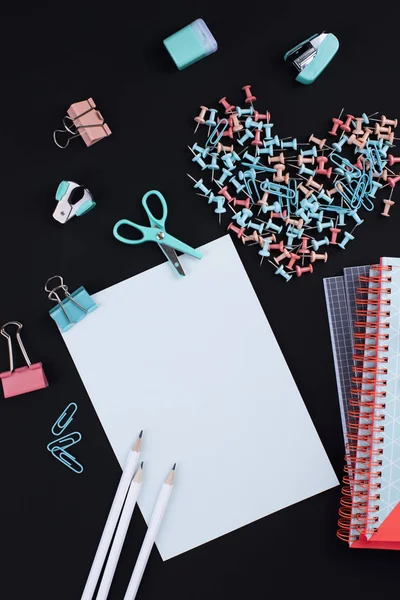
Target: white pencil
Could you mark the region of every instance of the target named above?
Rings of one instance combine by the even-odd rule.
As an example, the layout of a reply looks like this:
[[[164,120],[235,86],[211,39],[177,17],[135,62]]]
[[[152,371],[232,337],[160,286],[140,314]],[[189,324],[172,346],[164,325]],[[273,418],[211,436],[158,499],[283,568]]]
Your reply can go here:
[[[147,532],[138,557],[125,595],[123,600],[134,600],[136,595],[147,564],[152,548],[154,544],[164,516],[173,487],[174,474],[176,465],[175,464],[163,484],[157,499],[155,507],[152,514]]]
[[[82,600],[92,600],[93,595],[116,527],[131,481],[136,469],[139,460],[141,443],[143,431],[141,431],[138,438],[130,451],[110,510],[88,577],[81,599]]]
[[[114,538],[98,592],[96,600],[106,600],[111,586],[114,575],[127,532],[142,484],[142,473],[143,463],[142,463],[131,483],[129,489]]]

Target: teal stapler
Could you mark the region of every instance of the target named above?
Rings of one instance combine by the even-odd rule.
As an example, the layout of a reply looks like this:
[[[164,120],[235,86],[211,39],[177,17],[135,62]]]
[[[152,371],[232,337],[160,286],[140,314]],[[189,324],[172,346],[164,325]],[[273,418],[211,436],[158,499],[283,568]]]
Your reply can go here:
[[[290,61],[296,70],[297,74],[296,80],[301,83],[307,85],[313,83],[326,67],[335,55],[339,47],[339,42],[335,35],[331,33],[316,34],[299,44],[285,54],[284,61]]]

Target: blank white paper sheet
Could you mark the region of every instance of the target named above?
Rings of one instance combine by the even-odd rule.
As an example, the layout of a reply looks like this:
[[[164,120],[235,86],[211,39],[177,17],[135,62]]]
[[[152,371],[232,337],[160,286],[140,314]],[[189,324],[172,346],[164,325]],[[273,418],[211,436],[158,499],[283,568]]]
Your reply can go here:
[[[143,428],[144,481],[138,504],[148,524],[161,485],[173,464],[177,463],[174,489],[157,542],[161,557],[166,560],[339,484],[268,322],[230,237],[225,236],[202,247],[203,260],[180,257],[187,277],[177,277],[169,263],[162,264],[93,295],[99,308],[62,336],[69,350],[118,460],[123,465],[129,448]],[[128,260],[134,260],[135,252],[145,252],[145,246],[127,249]]]

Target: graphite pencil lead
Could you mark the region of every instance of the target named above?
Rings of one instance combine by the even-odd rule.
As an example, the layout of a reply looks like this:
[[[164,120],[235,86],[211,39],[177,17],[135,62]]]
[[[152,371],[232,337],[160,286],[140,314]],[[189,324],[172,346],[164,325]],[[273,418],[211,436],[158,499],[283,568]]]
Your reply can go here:
[[[175,462],[172,468],[172,470],[175,470],[176,468],[176,464]]]

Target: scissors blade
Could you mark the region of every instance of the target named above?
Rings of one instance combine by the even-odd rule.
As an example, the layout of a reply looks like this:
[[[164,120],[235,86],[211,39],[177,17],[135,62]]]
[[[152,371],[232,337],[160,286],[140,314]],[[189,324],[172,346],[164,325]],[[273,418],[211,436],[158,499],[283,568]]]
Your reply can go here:
[[[174,250],[191,256],[200,259],[202,258],[202,254],[200,252],[184,243],[179,240],[171,235],[165,232],[165,229],[162,235],[164,235],[163,239],[158,243],[168,246]]]
[[[165,244],[161,244],[159,243],[158,245],[165,255],[170,263],[171,263],[177,272],[180,276],[185,276],[185,273],[183,268],[180,262],[174,249],[169,246]]]

